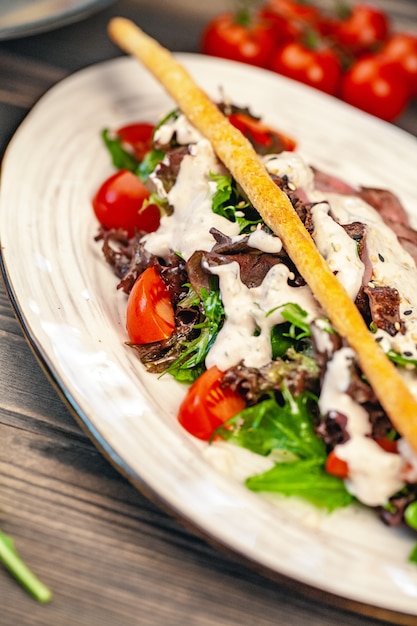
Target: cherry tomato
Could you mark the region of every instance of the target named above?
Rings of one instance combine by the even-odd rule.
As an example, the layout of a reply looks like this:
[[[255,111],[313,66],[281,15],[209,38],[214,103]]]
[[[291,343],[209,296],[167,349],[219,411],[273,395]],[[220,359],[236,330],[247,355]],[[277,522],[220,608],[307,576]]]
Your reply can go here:
[[[223,373],[214,365],[202,374],[191,386],[179,409],[178,419],[181,425],[192,435],[203,440],[209,440],[216,428],[245,408],[245,401],[240,395],[229,387],[222,387]]]
[[[407,106],[409,99],[409,93],[408,86],[392,65],[381,55],[369,55],[356,61],[343,77],[341,89],[341,96],[344,101],[365,111],[387,121],[392,121],[398,117]]]
[[[274,29],[271,24],[256,18],[251,21],[240,19],[239,15],[230,12],[219,15],[210,21],[203,33],[201,41],[201,50],[205,54],[247,63],[257,66],[266,67],[275,45]]]
[[[138,161],[142,161],[146,153],[150,151],[152,147],[152,138],[155,127],[154,125],[146,123],[137,123],[133,124],[127,125],[118,129],[116,133],[117,137],[127,146],[138,160]]]
[[[376,49],[380,43],[386,40],[390,29],[390,23],[387,14],[381,9],[375,6],[364,4],[357,4],[350,11],[347,18],[339,21],[335,25],[333,31],[334,36],[340,44],[356,54]]]
[[[268,0],[258,13],[263,19],[268,20],[274,25],[277,43],[281,43],[285,41],[295,40],[308,30],[317,26],[321,19],[319,10],[311,4],[307,4],[303,2],[297,2],[293,0]]]
[[[417,36],[405,33],[398,33],[391,36],[382,48],[381,53],[387,57],[398,71],[404,75],[404,78],[407,82],[412,96],[417,96]]]
[[[293,139],[285,135],[265,124],[261,121],[240,112],[229,116],[230,123],[239,130],[250,140],[256,145],[261,146],[265,152],[271,151],[278,152],[284,150],[291,151],[295,149],[296,143]]]
[[[116,228],[121,228],[127,231],[129,237],[133,236],[136,229],[151,233],[158,228],[160,220],[160,211],[156,205],[150,204],[142,208],[144,201],[148,199],[150,194],[145,185],[131,172],[127,170],[119,170],[105,181],[99,188],[92,201],[94,212],[99,222],[107,229]]]
[[[163,280],[155,267],[149,267],[137,278],[129,295],[126,314],[126,326],[130,341],[136,344],[144,344],[166,339],[171,336],[175,328],[174,313],[170,298],[169,291]]]
[[[346,479],[349,475],[349,471],[348,464],[343,460],[337,457],[337,456],[333,449],[328,455],[326,461],[325,468],[328,473],[338,477],[342,479]]]
[[[337,92],[341,77],[341,68],[339,60],[335,53],[331,49],[327,47],[312,49],[300,42],[293,41],[285,44],[277,50],[272,59],[271,68],[273,71],[306,84],[333,95]]]

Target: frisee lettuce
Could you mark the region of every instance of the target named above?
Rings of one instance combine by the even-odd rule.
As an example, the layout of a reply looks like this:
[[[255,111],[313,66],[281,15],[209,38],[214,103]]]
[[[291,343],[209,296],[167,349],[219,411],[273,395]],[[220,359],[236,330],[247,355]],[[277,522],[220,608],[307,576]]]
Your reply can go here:
[[[186,383],[192,382],[202,374],[205,369],[205,359],[224,321],[224,310],[220,294],[220,290],[213,280],[210,284],[210,291],[202,288],[200,294],[200,298],[193,292],[189,293],[185,300],[187,305],[194,304],[199,304],[202,311],[199,322],[194,325],[194,329],[199,331],[198,336],[194,339],[183,343],[183,351],[179,357],[170,365],[167,371],[179,381]]]

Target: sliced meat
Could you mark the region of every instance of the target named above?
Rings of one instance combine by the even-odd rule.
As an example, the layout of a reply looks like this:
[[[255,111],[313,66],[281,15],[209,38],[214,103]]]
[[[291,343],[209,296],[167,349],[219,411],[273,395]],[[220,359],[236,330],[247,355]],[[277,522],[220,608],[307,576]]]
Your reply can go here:
[[[408,216],[398,197],[390,191],[382,189],[371,188],[365,187],[361,187],[357,195],[374,208],[376,209],[386,223],[392,223],[409,224]]]
[[[372,320],[377,327],[387,332],[389,335],[394,336],[399,332],[404,333],[405,329],[404,323],[401,321],[399,311],[400,299],[399,292],[394,288],[387,286],[367,286],[363,289],[369,299],[370,308]]]
[[[346,195],[357,195],[358,190],[346,183],[342,180],[335,176],[330,175],[319,170],[313,167],[315,188],[320,191],[324,192],[335,193]]]

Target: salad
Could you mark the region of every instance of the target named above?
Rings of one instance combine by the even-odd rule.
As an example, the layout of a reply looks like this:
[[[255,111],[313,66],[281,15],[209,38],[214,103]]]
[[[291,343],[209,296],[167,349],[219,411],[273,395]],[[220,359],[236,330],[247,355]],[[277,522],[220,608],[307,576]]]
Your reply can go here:
[[[265,224],[234,179],[217,158],[210,143],[175,108],[156,126],[142,122],[102,133],[117,172],[102,184],[92,201],[100,227],[96,239],[101,242],[104,256],[119,279],[117,287],[127,294],[126,319],[128,342],[148,371],[160,376],[171,376],[188,387],[177,418],[188,433],[211,444],[223,441],[265,458],[268,469],[245,479],[249,490],[301,497],[329,511],[357,502],[374,509],[386,525],[405,525],[417,531],[417,456],[408,442],[397,432],[359,368],[355,353],[336,332],[276,236]],[[358,308],[377,341],[414,391],[416,384],[417,267],[417,235],[410,226],[403,206],[390,191],[352,186],[318,170],[303,160],[293,139],[265,124],[248,109],[223,100],[218,106],[235,126],[251,141],[275,184],[286,193],[316,245]],[[417,550],[409,558],[417,562]]]

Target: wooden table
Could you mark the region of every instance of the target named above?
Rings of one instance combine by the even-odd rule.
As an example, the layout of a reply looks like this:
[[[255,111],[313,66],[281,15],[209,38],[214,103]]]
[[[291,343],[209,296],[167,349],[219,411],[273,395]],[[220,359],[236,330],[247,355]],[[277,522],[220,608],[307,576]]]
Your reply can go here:
[[[376,612],[368,618],[328,604],[318,592],[311,596],[295,584],[289,586],[266,579],[198,538],[133,487],[107,462],[81,430],[35,359],[23,336],[2,284],[0,300],[0,529],[14,537],[17,548],[40,578],[54,590],[54,601],[48,605],[36,604],[0,566],[0,626],[132,626],[136,625],[259,626],[278,624],[285,626],[325,626],[381,623]],[[224,5],[220,0],[198,7],[191,1],[119,1],[80,22],[46,33],[0,43],[0,149],[2,153],[17,126],[40,95],[60,79],[82,67],[117,56],[121,53],[107,38],[105,26],[112,15],[124,15],[132,18],[172,50],[197,51],[199,37],[204,21]],[[380,4],[391,11],[396,28],[417,29],[417,11],[415,0],[380,0]],[[397,123],[417,136],[417,107],[415,102]]]

